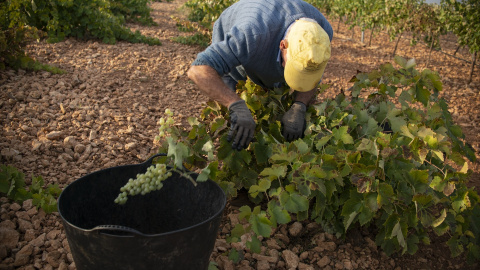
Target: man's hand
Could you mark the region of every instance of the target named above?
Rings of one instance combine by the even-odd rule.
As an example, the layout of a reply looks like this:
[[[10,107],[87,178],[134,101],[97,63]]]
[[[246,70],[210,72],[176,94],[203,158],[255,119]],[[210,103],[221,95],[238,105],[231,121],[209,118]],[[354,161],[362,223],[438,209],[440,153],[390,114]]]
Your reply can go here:
[[[282,118],[283,131],[282,134],[287,141],[292,141],[302,137],[305,126],[305,122],[306,106],[304,103],[296,101],[291,107],[284,115]]]
[[[234,139],[232,144],[232,148],[239,150],[247,147],[254,137],[254,133],[256,125],[251,113],[246,104],[244,100],[240,100],[233,103],[228,107],[231,120],[231,127],[228,134],[227,139],[230,142],[234,136]]]

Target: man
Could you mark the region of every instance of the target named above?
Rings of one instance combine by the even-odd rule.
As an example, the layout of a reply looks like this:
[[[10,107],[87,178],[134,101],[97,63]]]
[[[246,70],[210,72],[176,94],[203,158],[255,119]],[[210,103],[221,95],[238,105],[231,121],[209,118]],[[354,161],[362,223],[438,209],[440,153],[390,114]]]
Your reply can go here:
[[[204,51],[199,54],[188,71],[188,75],[205,95],[227,107],[231,118],[231,126],[227,139],[233,139],[232,147],[240,150],[247,147],[253,138],[256,124],[245,102],[235,92],[237,81],[249,78],[255,83],[263,87],[271,89],[280,83],[285,83],[295,91],[295,102],[282,118],[283,136],[289,141],[300,138],[304,131],[306,107],[316,94],[316,87],[320,82],[330,55],[330,45],[333,35],[332,27],[323,15],[313,6],[301,0],[241,0],[225,10],[214,24],[211,45]]]

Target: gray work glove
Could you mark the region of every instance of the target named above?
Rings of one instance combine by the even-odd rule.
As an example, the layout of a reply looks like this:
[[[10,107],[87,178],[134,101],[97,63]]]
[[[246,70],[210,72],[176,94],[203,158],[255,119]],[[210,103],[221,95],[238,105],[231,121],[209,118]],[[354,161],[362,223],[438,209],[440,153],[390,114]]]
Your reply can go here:
[[[281,122],[282,122],[283,128],[282,134],[287,141],[292,141],[302,137],[305,127],[305,122],[306,106],[304,103],[296,101],[291,107],[284,115]]]
[[[244,100],[240,100],[233,103],[228,107],[231,121],[231,127],[228,133],[227,140],[230,142],[233,138],[232,148],[239,150],[241,150],[248,147],[253,138],[256,125],[251,113],[246,104]]]

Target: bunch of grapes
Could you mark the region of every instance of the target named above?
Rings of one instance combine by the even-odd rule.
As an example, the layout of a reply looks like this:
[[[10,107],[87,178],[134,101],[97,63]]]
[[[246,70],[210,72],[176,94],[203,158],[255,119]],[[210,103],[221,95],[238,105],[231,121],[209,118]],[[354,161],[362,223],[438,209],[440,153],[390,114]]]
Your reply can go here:
[[[114,202],[121,205],[125,204],[127,200],[127,196],[134,196],[139,194],[144,195],[150,192],[161,189],[163,185],[162,181],[166,179],[172,175],[171,171],[167,169],[166,164],[154,164],[148,167],[146,172],[142,174],[137,174],[136,179],[130,178],[126,185],[120,188],[120,193]]]
[[[162,117],[158,122],[159,126],[160,124],[159,131],[159,135],[155,138],[157,141],[166,136],[167,133],[172,133],[172,128],[171,128],[174,123],[174,119],[172,118],[173,114],[170,109],[167,108],[165,111],[165,115],[168,117],[166,119]]]

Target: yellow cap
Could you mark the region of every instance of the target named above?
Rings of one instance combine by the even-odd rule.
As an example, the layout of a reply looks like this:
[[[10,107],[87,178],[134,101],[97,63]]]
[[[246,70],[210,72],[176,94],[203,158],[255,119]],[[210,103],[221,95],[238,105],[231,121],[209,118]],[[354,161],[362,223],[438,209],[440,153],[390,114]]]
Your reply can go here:
[[[331,55],[331,49],[329,36],[325,31],[318,23],[300,19],[293,24],[287,36],[288,45],[287,50],[287,59],[284,72],[285,80],[289,87],[297,91],[304,92],[312,90],[317,86],[321,79],[328,61]]]

